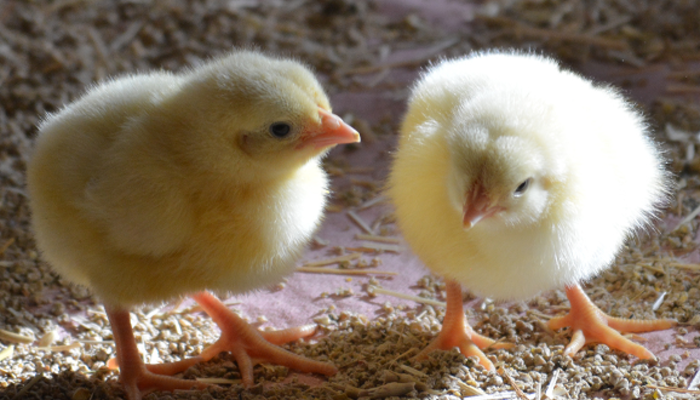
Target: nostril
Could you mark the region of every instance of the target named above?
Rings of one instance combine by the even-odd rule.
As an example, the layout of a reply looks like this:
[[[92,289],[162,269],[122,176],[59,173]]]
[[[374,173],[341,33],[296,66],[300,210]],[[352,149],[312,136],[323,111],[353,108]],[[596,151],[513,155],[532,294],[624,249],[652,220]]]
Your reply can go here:
[[[328,116],[324,116],[323,124],[330,130],[337,130],[339,129],[341,125],[340,120],[341,119],[336,116],[332,115]]]
[[[332,113],[321,108],[319,108],[319,113],[321,117],[321,121],[323,128],[332,131],[339,130],[342,125],[342,120],[336,115]]]

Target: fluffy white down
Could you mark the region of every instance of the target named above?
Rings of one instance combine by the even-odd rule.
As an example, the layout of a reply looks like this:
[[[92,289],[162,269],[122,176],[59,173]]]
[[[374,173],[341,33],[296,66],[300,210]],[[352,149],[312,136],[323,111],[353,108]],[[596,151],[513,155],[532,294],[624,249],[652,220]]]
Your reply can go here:
[[[647,222],[665,198],[667,177],[659,150],[648,137],[647,127],[638,112],[612,88],[596,86],[574,73],[562,70],[554,60],[537,55],[512,52],[487,52],[445,61],[429,69],[414,87],[391,173],[388,192],[394,203],[400,229],[413,250],[434,273],[457,280],[474,293],[498,299],[523,299],[540,292],[585,280],[608,267],[628,236]],[[468,231],[463,230],[461,210],[452,198],[464,189],[455,184],[454,174],[473,175],[462,159],[473,157],[491,157],[496,139],[515,136],[513,142],[526,144],[499,161],[534,170],[544,200],[541,213],[508,211],[482,221]]]

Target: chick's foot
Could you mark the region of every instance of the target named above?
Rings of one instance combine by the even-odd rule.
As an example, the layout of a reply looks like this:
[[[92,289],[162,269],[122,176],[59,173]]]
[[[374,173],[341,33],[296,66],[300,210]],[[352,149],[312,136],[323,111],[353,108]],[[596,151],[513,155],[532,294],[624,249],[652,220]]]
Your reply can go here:
[[[677,321],[669,319],[649,320],[635,320],[610,317],[594,305],[579,285],[566,287],[566,294],[571,304],[571,308],[568,314],[563,316],[552,318],[548,324],[551,329],[559,329],[565,327],[571,327],[573,334],[571,341],[565,349],[565,354],[572,356],[586,344],[594,342],[604,343],[610,347],[635,356],[641,359],[649,359],[654,357],[653,353],[642,346],[631,341],[620,334],[620,332],[637,333],[668,329],[676,325]]]
[[[450,350],[457,347],[464,356],[478,356],[480,365],[491,372],[495,369],[493,364],[482,351],[482,349],[489,348],[507,348],[512,347],[512,344],[506,343],[497,343],[491,339],[476,333],[468,323],[465,316],[462,303],[462,290],[460,284],[449,279],[446,283],[447,303],[445,315],[442,328],[437,338],[428,346],[417,355],[416,358],[425,358],[428,354],[434,350]]]
[[[253,386],[253,366],[256,360],[263,360],[274,364],[281,365],[304,372],[318,373],[329,376],[334,375],[338,370],[329,363],[310,360],[280,348],[275,345],[293,341],[311,335],[316,329],[312,326],[306,326],[274,332],[261,332],[253,328],[225,306],[219,299],[207,292],[201,292],[192,296],[218,325],[222,331],[220,339],[202,352],[201,357],[206,361],[225,351],[230,351],[237,362],[244,386],[249,387]]]
[[[202,389],[209,385],[191,380],[179,379],[151,372],[144,364],[139,354],[134,337],[130,319],[129,311],[124,309],[105,307],[113,332],[117,353],[117,362],[120,368],[119,378],[127,394],[127,400],[141,400],[142,394],[155,390],[173,391],[178,389],[185,390],[195,388]],[[202,360],[198,357],[186,361],[190,366]]]

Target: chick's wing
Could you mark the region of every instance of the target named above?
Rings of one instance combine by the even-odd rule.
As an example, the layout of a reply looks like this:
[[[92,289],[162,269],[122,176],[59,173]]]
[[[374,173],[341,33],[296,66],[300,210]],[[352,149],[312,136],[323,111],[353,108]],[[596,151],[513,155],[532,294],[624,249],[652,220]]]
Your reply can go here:
[[[94,177],[85,188],[85,197],[80,205],[86,216],[93,218],[99,228],[106,236],[108,244],[128,254],[153,256],[158,257],[177,251],[192,233],[195,219],[192,208],[180,187],[174,184],[168,174],[153,169],[146,165],[138,165],[127,171],[107,167],[102,169],[103,173]]]
[[[127,254],[161,256],[177,250],[192,229],[194,219],[186,197],[178,180],[178,166],[166,146],[162,146],[162,137],[170,132],[154,132],[153,116],[165,100],[179,89],[178,77],[165,73],[155,73],[147,75],[124,77],[94,88],[78,101],[44,122],[42,132],[47,137],[41,153],[54,153],[42,158],[43,162],[55,164],[47,169],[42,181],[57,180],[62,182],[44,182],[52,187],[59,183],[62,188],[57,190],[76,212],[75,218],[85,223],[86,227],[106,239],[103,244],[117,249]],[[58,156],[62,149],[64,156]]]

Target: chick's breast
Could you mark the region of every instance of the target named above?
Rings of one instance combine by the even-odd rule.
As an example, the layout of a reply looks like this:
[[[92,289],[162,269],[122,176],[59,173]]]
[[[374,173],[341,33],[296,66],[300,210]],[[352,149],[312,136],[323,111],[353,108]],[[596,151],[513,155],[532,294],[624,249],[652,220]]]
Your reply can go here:
[[[648,137],[645,123],[633,107],[611,88],[597,86],[573,73],[561,70],[555,61],[536,55],[504,52],[478,54],[447,61],[430,69],[414,87],[390,177],[389,194],[395,206],[400,229],[416,254],[436,273],[459,281],[477,294],[503,299],[527,298],[541,291],[581,281],[609,266],[623,242],[635,229],[647,223],[665,195],[667,180],[659,150]],[[497,207],[498,213],[465,230],[460,206],[468,194],[470,184],[486,187],[488,197]],[[533,177],[529,197],[520,204],[512,195],[520,180],[511,186],[501,185],[512,176]]]
[[[214,80],[236,79],[227,69],[232,60],[224,59],[213,66],[176,75],[162,72],[123,78],[95,87],[79,100],[43,121],[28,176],[34,230],[39,248],[57,271],[69,280],[88,286],[107,304],[127,306],[159,301],[202,290],[241,292],[274,282],[289,271],[321,221],[328,183],[316,152],[298,156],[292,145],[288,145],[291,161],[267,174],[264,170],[265,160],[253,162],[251,156],[240,150],[240,136],[227,137],[231,130],[254,137],[253,129],[261,129],[256,145],[263,150],[286,143],[271,136],[265,125],[245,120],[246,113],[236,109],[238,105],[249,107],[249,103],[230,100],[218,93],[201,93],[202,99],[196,98],[202,85],[210,84],[216,90],[239,91],[239,85],[228,83],[232,89]],[[317,120],[319,107],[327,107],[327,98],[309,72],[287,61],[274,62],[255,54],[242,52],[233,55],[235,73],[250,63],[270,63],[271,67],[291,69],[294,78],[313,80],[309,98],[275,99],[276,109],[305,104]],[[283,98],[285,93],[282,85],[254,82],[255,93],[269,90]],[[307,118],[291,111],[279,117],[285,121]],[[255,103],[262,122],[266,120],[264,104]],[[193,95],[182,96],[186,84],[197,90]],[[287,84],[302,94],[305,84]],[[286,156],[266,158],[273,166]],[[268,79],[282,79],[280,72]],[[227,101],[223,106],[208,102]]]

